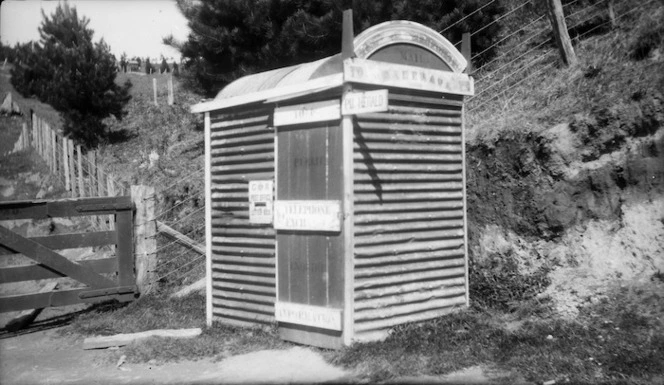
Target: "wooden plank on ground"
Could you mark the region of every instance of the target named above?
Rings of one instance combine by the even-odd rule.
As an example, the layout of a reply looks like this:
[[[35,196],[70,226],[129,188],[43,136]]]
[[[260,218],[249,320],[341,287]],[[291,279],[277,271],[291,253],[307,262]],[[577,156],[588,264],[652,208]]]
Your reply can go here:
[[[98,336],[86,338],[83,343],[83,350],[96,349],[101,349],[110,347],[123,346],[133,342],[153,337],[174,338],[192,338],[201,334],[202,332],[201,328],[194,328],[190,329],[161,329],[135,333],[121,334],[110,336]]]
[[[22,311],[13,318],[5,325],[5,329],[11,332],[17,331],[26,327],[33,322],[43,309],[44,308],[39,308],[35,309],[26,310]],[[44,287],[40,289],[38,293],[46,293],[55,290],[59,282],[48,282]]]

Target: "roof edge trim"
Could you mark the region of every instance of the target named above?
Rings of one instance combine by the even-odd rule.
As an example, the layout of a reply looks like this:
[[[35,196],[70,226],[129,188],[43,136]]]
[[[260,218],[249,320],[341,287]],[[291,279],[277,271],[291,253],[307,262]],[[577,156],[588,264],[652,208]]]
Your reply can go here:
[[[193,105],[190,110],[193,113],[201,113],[216,110],[226,109],[240,105],[264,101],[269,99],[282,98],[291,95],[301,94],[305,92],[318,92],[343,85],[343,74],[340,73],[314,79],[303,83],[255,92],[248,94],[222,99],[214,100]]]

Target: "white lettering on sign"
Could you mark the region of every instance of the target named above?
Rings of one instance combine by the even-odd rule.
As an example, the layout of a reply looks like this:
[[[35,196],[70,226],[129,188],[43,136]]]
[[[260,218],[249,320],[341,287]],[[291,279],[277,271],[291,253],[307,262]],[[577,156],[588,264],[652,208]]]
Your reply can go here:
[[[346,81],[376,85],[392,86],[404,88],[424,90],[463,95],[474,95],[474,81],[467,74],[463,74],[412,66],[357,59],[349,59],[344,62],[344,77]]]
[[[249,181],[249,209],[250,223],[265,224],[273,223],[273,180],[260,180],[258,181]]]
[[[273,120],[274,126],[279,126],[331,120],[341,119],[340,104],[339,100],[330,100],[328,101],[323,101],[284,107],[279,107],[275,108]]]
[[[338,331],[342,331],[342,313],[341,309],[335,309],[308,305],[283,302],[275,302],[275,319],[280,322],[285,322],[309,326]]]
[[[388,110],[388,90],[384,89],[385,90],[379,90],[364,92],[353,92],[347,93],[343,96],[342,105],[342,115],[349,115],[373,112],[380,112]]]
[[[341,206],[340,201],[310,200],[277,200],[275,203],[274,228],[280,230],[319,231],[341,231]]]

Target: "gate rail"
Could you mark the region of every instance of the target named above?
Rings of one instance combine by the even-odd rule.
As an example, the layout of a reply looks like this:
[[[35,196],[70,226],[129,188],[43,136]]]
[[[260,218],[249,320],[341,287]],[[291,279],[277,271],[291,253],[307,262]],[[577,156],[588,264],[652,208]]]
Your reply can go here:
[[[0,283],[7,283],[68,277],[84,284],[88,287],[40,293],[24,294],[0,297],[0,312],[5,312],[103,301],[113,299],[123,302],[130,301],[137,297],[138,292],[134,270],[133,237],[133,205],[130,196],[68,199],[52,201],[13,201],[0,203],[0,249],[6,252],[22,254],[38,263],[33,264],[0,268]],[[25,237],[13,232],[2,225],[2,221],[21,219],[48,219],[57,217],[98,216],[101,215],[113,215],[115,222],[114,230],[32,237]],[[115,257],[82,261],[72,261],[54,250],[115,245]],[[101,274],[112,274],[110,278]]]

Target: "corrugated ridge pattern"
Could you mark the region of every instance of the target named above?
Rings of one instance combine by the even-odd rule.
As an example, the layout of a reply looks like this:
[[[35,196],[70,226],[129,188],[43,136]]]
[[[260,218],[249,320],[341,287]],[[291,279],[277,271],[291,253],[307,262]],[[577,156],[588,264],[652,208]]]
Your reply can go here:
[[[275,233],[271,225],[258,225],[249,223],[248,181],[274,179],[274,130],[271,123],[272,108],[255,107],[227,114],[211,114],[211,154],[212,241],[213,317],[224,323],[242,326],[255,326],[259,324],[269,324],[274,321],[275,284]]]
[[[443,99],[429,95],[400,93],[390,90],[389,112],[358,115],[354,131],[354,311],[355,338],[359,340],[371,339],[399,324],[433,318],[449,312],[454,306],[465,304],[465,263],[464,248],[462,118],[461,99]]]

